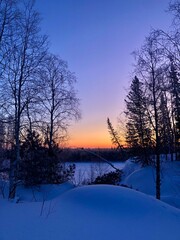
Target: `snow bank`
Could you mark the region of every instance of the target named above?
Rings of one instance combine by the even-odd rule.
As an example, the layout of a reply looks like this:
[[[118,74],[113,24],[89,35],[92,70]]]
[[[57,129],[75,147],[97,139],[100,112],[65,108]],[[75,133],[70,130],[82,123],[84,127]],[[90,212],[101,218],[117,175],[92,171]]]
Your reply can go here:
[[[152,167],[144,167],[146,168],[141,168],[132,172],[131,174],[126,176],[125,178],[122,182],[122,184],[124,184],[134,189],[150,195],[155,195],[155,169]]]
[[[138,163],[137,163],[132,159],[128,159],[125,163],[124,167],[123,168],[123,174],[122,178],[124,179],[135,171],[140,169],[141,167],[142,166]]]
[[[47,201],[53,199],[57,197],[63,193],[75,187],[72,183],[68,182],[61,184],[57,184],[51,185],[49,184],[32,187],[30,187],[26,188],[22,186],[18,186],[16,193],[16,197],[18,200],[18,201],[22,202],[26,201],[27,202],[40,202]]]
[[[82,240],[115,240],[119,239],[138,240],[179,240],[180,232],[179,224],[180,222],[180,211],[147,195],[130,189],[116,186],[98,185],[75,188],[69,190],[55,198],[45,202],[38,202],[10,203],[5,200],[0,200],[0,240],[10,240],[14,239],[19,240]]]
[[[124,172],[124,176],[122,181],[121,184],[124,184],[132,188],[142,192],[150,195],[155,196],[156,186],[155,187],[156,175],[155,169],[156,168],[148,166],[150,167],[139,168],[139,164],[129,161],[128,163],[123,170]],[[161,165],[161,200],[166,202],[176,207],[180,208],[180,162],[167,162],[163,161]]]

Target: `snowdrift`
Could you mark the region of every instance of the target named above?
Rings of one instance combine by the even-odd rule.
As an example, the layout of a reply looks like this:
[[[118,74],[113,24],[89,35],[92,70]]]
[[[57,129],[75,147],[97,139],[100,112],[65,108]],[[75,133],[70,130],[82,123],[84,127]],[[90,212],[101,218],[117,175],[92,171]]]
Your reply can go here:
[[[119,239],[128,240],[179,240],[180,238],[180,211],[168,205],[149,196],[131,189],[115,186],[99,185],[89,186],[76,188],[66,191],[53,199],[43,202],[37,202],[11,203],[6,200],[0,200],[0,239],[3,240],[56,240],[115,240]]]
[[[150,166],[148,167],[141,168],[138,164],[128,160],[123,170],[124,172],[124,177],[121,183],[119,184],[124,184],[134,189],[139,191],[150,195],[155,196],[155,192],[156,188],[155,183],[156,179],[156,175],[155,168]],[[161,200],[169,204],[178,208],[180,208],[180,162],[167,162],[167,161],[161,163]]]

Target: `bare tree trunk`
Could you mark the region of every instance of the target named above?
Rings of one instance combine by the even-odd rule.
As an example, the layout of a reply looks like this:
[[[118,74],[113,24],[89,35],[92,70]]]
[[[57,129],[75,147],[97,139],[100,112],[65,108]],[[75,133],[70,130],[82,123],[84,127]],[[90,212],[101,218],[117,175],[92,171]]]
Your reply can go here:
[[[160,166],[160,147],[159,130],[158,113],[157,108],[157,104],[156,87],[156,82],[154,70],[152,67],[152,85],[153,102],[154,112],[155,128],[156,144],[155,148],[156,154],[156,198],[159,199],[160,199],[161,189],[161,185]]]
[[[7,72],[5,80],[8,86],[7,97],[9,101],[9,106],[12,110],[14,117],[14,129],[15,127],[14,136],[15,143],[14,152],[15,156],[11,164],[10,178],[9,197],[10,199],[14,198],[18,181],[20,158],[20,132],[22,127],[23,119],[23,114],[27,106],[28,102],[28,98],[32,98],[30,91],[31,87],[35,87],[35,73],[37,69],[42,61],[45,55],[46,51],[46,36],[39,36],[39,17],[38,13],[34,9],[34,5],[33,1],[29,0],[30,1],[24,2],[24,6],[17,6],[17,10],[19,11],[19,14],[15,20],[12,30],[9,42],[10,42],[8,52],[9,50],[9,55],[7,57],[8,66],[7,67]]]
[[[15,197],[16,189],[17,185],[18,171],[18,167],[20,159],[20,125],[20,103],[18,104],[16,104],[15,123],[15,156],[16,157],[11,160],[10,177],[9,195],[9,198],[12,199]],[[20,95],[19,97],[18,96],[20,102]]]

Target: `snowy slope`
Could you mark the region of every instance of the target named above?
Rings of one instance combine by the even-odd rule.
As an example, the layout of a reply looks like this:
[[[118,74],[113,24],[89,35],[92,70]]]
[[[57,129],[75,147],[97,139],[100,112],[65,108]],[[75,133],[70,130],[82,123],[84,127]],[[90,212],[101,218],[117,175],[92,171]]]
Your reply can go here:
[[[0,240],[87,240],[115,240],[119,239],[128,240],[180,240],[180,211],[147,195],[127,188],[103,185],[90,186],[75,188],[70,190],[67,186],[67,191],[63,193],[59,191],[60,195],[50,200],[41,202],[33,202],[11,203],[6,200],[0,200]]]
[[[156,188],[155,183],[156,175],[155,168],[150,166],[144,168],[140,168],[139,165],[134,163],[130,161],[128,161],[124,169],[123,170],[125,173],[123,180],[121,183],[133,188],[137,190],[150,195],[155,196],[155,190]],[[161,200],[166,202],[178,208],[180,208],[180,162],[173,161],[175,162],[162,162],[161,167]]]

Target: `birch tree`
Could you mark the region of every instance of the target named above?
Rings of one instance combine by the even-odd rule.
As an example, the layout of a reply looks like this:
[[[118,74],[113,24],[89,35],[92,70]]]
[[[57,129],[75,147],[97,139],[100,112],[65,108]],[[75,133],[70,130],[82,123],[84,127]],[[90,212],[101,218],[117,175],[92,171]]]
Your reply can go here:
[[[80,117],[79,104],[79,100],[76,93],[74,85],[76,81],[75,75],[71,72],[69,70],[66,62],[59,58],[60,57],[50,54],[46,58],[46,60],[39,73],[39,93],[37,99],[38,105],[41,113],[41,118],[42,128],[45,135],[45,140],[50,152],[52,152],[53,147],[55,143],[58,144],[66,133],[68,127],[70,123],[73,119],[78,120]]]
[[[136,70],[137,73],[145,84],[146,86],[146,93],[147,99],[149,99],[147,107],[148,111],[149,118],[152,128],[154,132],[155,140],[154,138],[155,144],[156,166],[156,198],[160,200],[161,188],[161,178],[160,173],[161,169],[160,160],[160,142],[159,127],[160,129],[159,116],[160,102],[162,90],[161,86],[163,86],[164,75],[164,64],[162,52],[161,48],[159,48],[156,40],[155,36],[150,34],[146,39],[145,43],[142,47],[139,52],[136,52],[137,61]]]
[[[24,3],[18,5],[16,10],[18,13],[14,19],[13,24],[9,29],[9,39],[6,57],[6,67],[1,86],[1,90],[3,102],[3,106],[7,114],[14,116],[15,142],[15,158],[11,164],[10,179],[10,183],[9,198],[14,198],[16,189],[18,174],[18,167],[20,159],[20,137],[22,126],[23,120],[23,116],[27,103],[27,98],[28,100],[32,97],[28,95],[32,92],[30,90],[35,83],[35,78],[37,70],[45,55],[46,51],[46,36],[40,35],[40,30],[39,26],[40,20],[39,15],[34,9],[34,1],[25,1]]]

